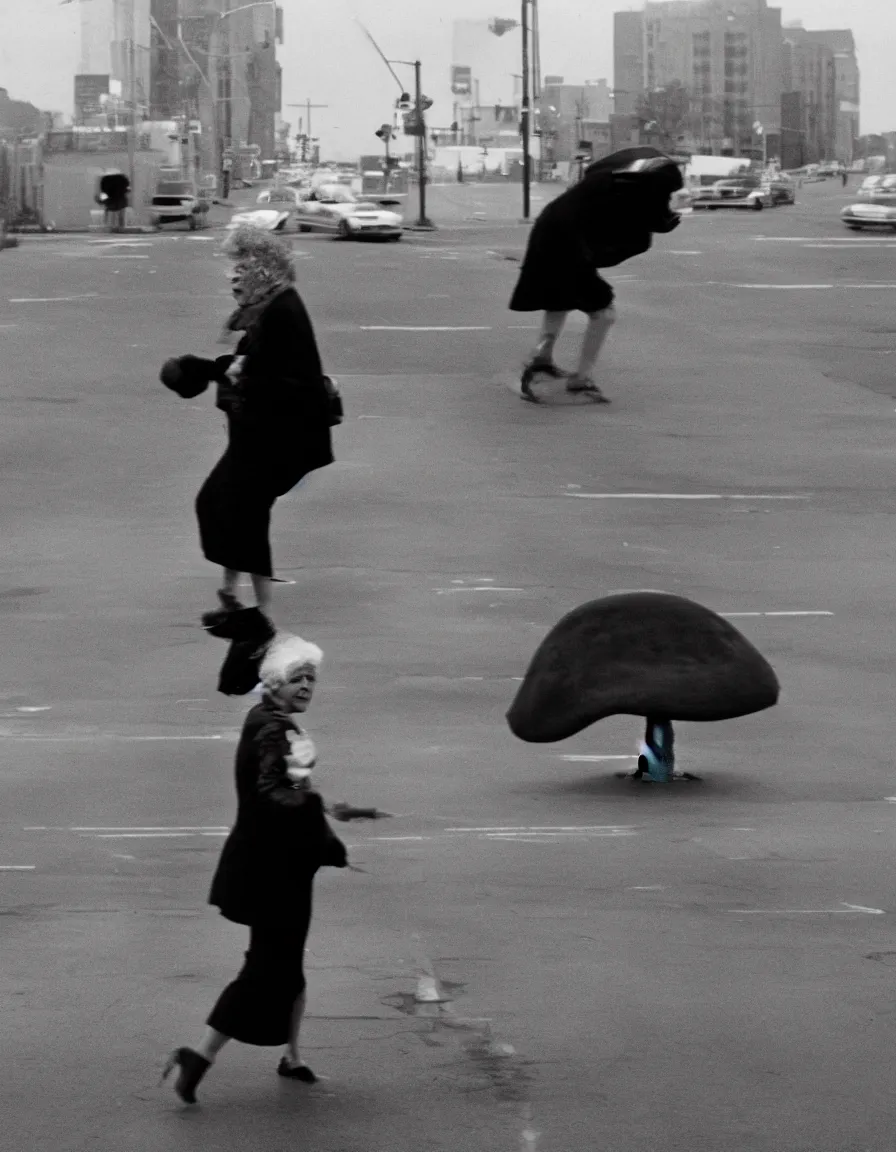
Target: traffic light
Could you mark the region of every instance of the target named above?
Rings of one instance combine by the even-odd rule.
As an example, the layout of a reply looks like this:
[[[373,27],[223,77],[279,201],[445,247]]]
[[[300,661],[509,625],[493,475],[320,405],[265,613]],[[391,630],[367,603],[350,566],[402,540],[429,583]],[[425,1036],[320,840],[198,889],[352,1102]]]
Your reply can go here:
[[[395,133],[391,124],[384,124],[376,131],[375,135],[385,143],[395,139]]]
[[[403,92],[396,103],[396,106],[398,110],[405,113],[410,112],[413,107],[413,102],[409,93]]]

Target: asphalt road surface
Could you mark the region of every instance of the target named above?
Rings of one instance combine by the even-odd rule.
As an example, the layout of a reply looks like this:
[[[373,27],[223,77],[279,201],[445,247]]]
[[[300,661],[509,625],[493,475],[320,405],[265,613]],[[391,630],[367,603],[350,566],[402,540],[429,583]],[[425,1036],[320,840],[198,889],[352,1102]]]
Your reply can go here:
[[[249,702],[215,695],[222,646],[197,627],[218,583],[198,551],[191,502],[224,437],[210,396],[182,403],[156,381],[166,355],[211,353],[229,301],[219,233],[39,239],[0,254],[0,530],[2,534],[0,961],[0,1147],[6,1152],[188,1152],[192,1149],[339,1152],[644,1152],[892,1152],[895,940],[892,678],[895,235],[848,234],[837,220],[841,189],[806,187],[796,207],[743,215],[699,215],[614,274],[620,314],[598,376],[613,405],[531,408],[508,392],[538,320],[505,310],[526,232],[508,214],[379,247],[296,237],[299,277],[329,368],[342,382],[349,417],[336,434],[338,460],[277,505],[274,530],[278,619],[326,649],[325,671],[308,721],[321,750],[317,781],[329,800],[375,805],[394,816],[345,830],[359,872],[321,874],[310,944],[305,1057],[324,1078],[314,1089],[277,1081],[275,1052],[231,1046],[203,1085],[201,1108],[184,1112],[156,1078],[167,1050],[197,1040],[211,1002],[240,965],[244,934],[204,905],[208,884],[232,811],[232,743]],[[679,763],[704,781],[661,788],[620,780],[642,732],[637,718],[614,718],[556,747],[517,743],[502,718],[535,645],[561,614],[589,598],[636,587],[677,591],[731,616],[777,668],[784,692],[776,710],[730,724],[677,726]],[[559,358],[575,354],[575,322]]]

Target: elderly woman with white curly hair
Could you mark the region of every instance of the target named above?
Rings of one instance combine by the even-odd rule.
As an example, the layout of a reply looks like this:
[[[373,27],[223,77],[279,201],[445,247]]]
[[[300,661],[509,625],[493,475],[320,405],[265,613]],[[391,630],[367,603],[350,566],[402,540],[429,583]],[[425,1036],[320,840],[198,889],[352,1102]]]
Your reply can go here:
[[[232,1039],[257,1046],[286,1046],[277,1073],[286,1078],[313,1084],[316,1077],[299,1056],[299,1032],[305,1005],[304,947],[310,923],[314,875],[321,866],[347,867],[347,850],[327,822],[321,797],[309,783],[316,758],[313,742],[297,721],[311,702],[323,653],[318,647],[298,637],[280,633],[273,640],[261,665],[262,700],[246,716],[236,755],[237,818],[221,854],[208,899],[227,920],[250,927],[250,940],[243,967],[236,979],[224,989],[209,1016],[205,1033],[196,1048],[178,1047],[169,1058],[163,1077],[177,1068],[175,1091],[184,1103],[196,1103],[195,1089],[225,1044]]]
[[[164,384],[184,398],[193,398],[215,381],[218,389],[217,406],[227,416],[228,447],[198,492],[196,506],[201,546],[205,558],[223,570],[218,611],[206,613],[205,624],[214,624],[222,614],[242,610],[237,591],[242,574],[250,575],[259,612],[271,616],[273,567],[270,539],[270,518],[275,501],[299,483],[305,475],[333,462],[331,394],[308,313],[295,287],[296,274],[289,247],[281,238],[244,225],[233,232],[224,248],[234,261],[231,282],[237,308],[226,324],[223,340],[239,339],[234,354],[212,360],[189,356],[167,361],[160,376]]]

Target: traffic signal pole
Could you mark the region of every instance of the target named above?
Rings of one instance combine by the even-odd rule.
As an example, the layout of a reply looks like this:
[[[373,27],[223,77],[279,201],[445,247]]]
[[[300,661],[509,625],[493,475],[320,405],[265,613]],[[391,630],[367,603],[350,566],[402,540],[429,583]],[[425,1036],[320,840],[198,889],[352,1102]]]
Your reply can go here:
[[[417,157],[419,208],[417,226],[421,228],[432,227],[426,215],[426,186],[427,174],[426,167],[427,153],[426,132],[423,105],[421,63],[418,59],[414,62],[415,78],[415,107],[417,127],[419,134],[417,138]]]
[[[521,127],[522,147],[523,219],[529,221],[531,207],[531,168],[530,139],[531,123],[529,44],[529,0],[522,0],[521,13],[522,48],[522,82]]]

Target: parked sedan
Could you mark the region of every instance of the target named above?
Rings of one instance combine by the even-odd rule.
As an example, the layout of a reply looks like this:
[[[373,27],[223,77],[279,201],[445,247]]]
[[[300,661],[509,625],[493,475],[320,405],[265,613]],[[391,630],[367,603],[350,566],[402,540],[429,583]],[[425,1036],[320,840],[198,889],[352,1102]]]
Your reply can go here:
[[[334,234],[344,239],[377,238],[398,241],[402,235],[402,216],[398,213],[379,206],[371,201],[357,199],[353,193],[343,185],[332,184],[319,186],[303,197],[293,214],[301,232],[321,231]]]
[[[712,186],[697,190],[693,207],[712,211],[723,208],[758,211],[775,204],[770,189],[755,177],[745,176],[717,181]]]
[[[896,198],[885,198],[881,201],[876,198],[872,201],[865,201],[849,205],[842,210],[841,217],[850,230],[860,230],[866,228],[889,228],[896,229]]]
[[[210,205],[208,200],[193,181],[187,180],[159,179],[149,206],[150,223],[159,230],[163,224],[178,223],[186,223],[190,230],[196,230],[206,223]]]
[[[790,177],[783,173],[777,173],[765,182],[771,195],[774,205],[793,205],[796,201],[796,185]]]

